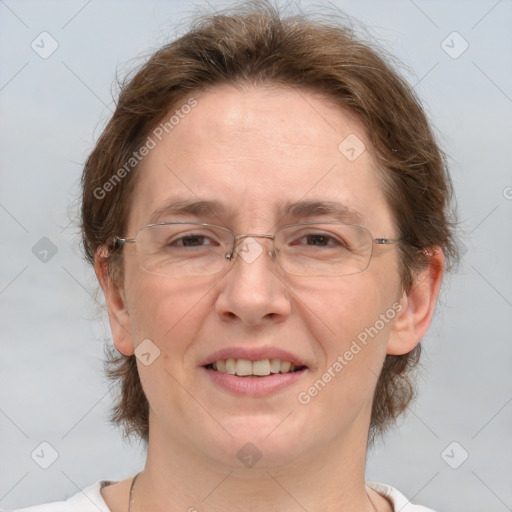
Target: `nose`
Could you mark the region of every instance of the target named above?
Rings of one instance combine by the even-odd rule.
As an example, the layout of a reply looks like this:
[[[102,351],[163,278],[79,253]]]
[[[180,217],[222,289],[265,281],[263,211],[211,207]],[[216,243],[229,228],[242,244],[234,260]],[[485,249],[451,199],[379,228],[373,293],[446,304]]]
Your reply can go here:
[[[271,251],[272,243],[268,236],[259,239],[254,235],[250,235],[240,240],[236,248],[231,268],[221,281],[221,289],[216,301],[215,308],[217,314],[223,321],[240,322],[248,326],[255,326],[268,322],[276,322],[283,321],[291,312],[290,293],[285,283],[283,273],[277,264]]]

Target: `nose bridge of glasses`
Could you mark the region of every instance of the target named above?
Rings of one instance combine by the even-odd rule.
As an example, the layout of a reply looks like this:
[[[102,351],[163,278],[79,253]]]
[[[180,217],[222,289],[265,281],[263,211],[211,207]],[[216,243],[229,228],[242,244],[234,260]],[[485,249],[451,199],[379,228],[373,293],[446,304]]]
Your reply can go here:
[[[265,238],[272,239],[272,241],[275,237],[275,235],[263,234],[238,234],[240,235],[235,235],[235,242],[238,242],[240,239],[252,237],[253,238]]]
[[[261,250],[255,251],[249,247],[249,243],[247,247],[243,248],[244,243],[247,239],[254,238],[266,238],[275,241],[275,235],[263,234],[259,234],[247,233],[249,234],[244,234],[234,235],[233,248],[232,252],[227,259],[232,259],[234,253],[242,252],[251,252],[253,255],[257,252],[263,252],[262,248]],[[269,255],[272,255],[272,250],[269,250]]]

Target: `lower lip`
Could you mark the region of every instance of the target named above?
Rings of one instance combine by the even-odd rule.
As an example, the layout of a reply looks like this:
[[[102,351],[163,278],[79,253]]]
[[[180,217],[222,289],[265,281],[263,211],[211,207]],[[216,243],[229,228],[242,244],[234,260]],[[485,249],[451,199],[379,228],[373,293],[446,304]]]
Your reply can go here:
[[[271,374],[263,377],[242,377],[221,372],[203,367],[201,369],[206,372],[212,381],[217,385],[231,393],[248,396],[266,396],[276,392],[294,384],[303,377],[307,370],[302,370],[290,373]]]

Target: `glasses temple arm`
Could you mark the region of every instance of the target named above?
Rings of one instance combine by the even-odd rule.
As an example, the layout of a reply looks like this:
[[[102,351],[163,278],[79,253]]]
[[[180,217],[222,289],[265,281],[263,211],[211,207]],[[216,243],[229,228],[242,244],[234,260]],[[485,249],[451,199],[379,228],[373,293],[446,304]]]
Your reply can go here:
[[[380,245],[385,245],[398,243],[404,240],[402,239],[396,239],[380,238],[376,238],[372,240],[374,241],[373,242]]]
[[[121,247],[128,243],[133,243],[137,242],[135,238],[123,238],[116,236],[115,235],[112,239],[112,244],[114,248]]]

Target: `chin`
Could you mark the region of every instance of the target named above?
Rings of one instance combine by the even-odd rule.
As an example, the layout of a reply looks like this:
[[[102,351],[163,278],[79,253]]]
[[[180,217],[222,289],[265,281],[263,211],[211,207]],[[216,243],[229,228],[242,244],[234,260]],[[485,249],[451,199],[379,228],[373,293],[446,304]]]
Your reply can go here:
[[[299,448],[301,453],[306,447],[303,442],[305,436],[296,431],[292,430],[293,424],[285,425],[287,421],[282,414],[274,416],[238,416],[230,420],[217,418],[230,434],[220,428],[210,435],[205,434],[203,439],[208,441],[208,445],[201,448],[205,453],[209,453],[211,458],[223,465],[241,469],[257,469],[274,468],[289,464],[300,455]]]

